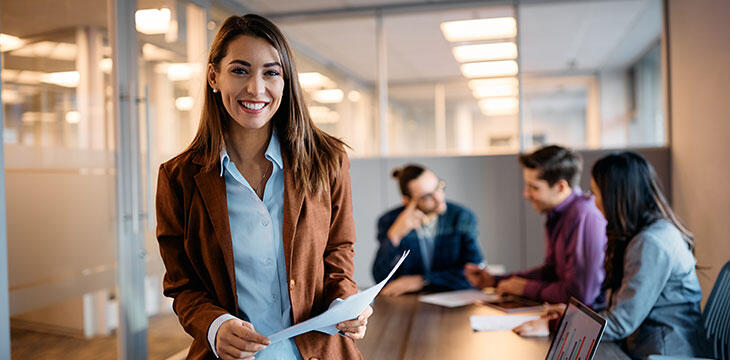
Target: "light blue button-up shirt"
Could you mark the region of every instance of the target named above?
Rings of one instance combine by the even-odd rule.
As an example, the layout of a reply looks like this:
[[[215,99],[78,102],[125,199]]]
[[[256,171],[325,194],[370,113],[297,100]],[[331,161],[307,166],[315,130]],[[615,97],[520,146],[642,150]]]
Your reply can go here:
[[[262,202],[255,193],[252,187],[241,174],[229,157],[224,147],[221,153],[221,176],[225,178],[229,222],[230,226],[235,267],[236,292],[238,297],[238,305],[244,320],[250,322],[259,333],[267,337],[291,325],[291,306],[288,290],[285,258],[283,241],[284,170],[279,140],[273,131],[265,154],[266,158],[273,163],[273,171],[266,184]],[[256,359],[302,359],[293,339],[269,345],[264,351],[255,354]],[[211,325],[208,332],[208,340],[216,356],[215,341],[218,329],[222,323],[235,317],[227,313],[216,319]]]

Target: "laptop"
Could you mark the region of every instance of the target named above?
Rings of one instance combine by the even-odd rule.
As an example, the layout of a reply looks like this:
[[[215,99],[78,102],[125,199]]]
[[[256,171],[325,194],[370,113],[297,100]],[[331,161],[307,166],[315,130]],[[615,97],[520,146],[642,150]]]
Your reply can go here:
[[[556,334],[547,353],[546,360],[561,360],[565,359],[574,360],[591,360],[594,356],[599,343],[605,328],[606,320],[591,309],[576,299],[571,298],[562,317]]]

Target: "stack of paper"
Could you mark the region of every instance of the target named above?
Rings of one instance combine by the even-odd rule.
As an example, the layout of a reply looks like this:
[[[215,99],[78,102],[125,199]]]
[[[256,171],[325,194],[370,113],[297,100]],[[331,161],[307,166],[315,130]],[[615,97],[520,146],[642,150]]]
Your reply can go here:
[[[419,299],[422,302],[447,307],[451,308],[463,306],[481,302],[485,302],[496,301],[500,296],[496,294],[486,294],[478,290],[472,289],[464,290],[438,293],[420,296]]]
[[[475,315],[470,317],[471,328],[475,331],[508,331],[528,321],[534,320],[540,317],[536,315],[509,315],[487,316],[479,316]]]

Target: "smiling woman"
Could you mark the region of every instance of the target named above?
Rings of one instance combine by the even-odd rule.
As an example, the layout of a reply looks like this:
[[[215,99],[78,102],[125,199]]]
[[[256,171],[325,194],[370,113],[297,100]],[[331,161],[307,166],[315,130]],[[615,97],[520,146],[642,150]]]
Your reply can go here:
[[[157,236],[166,270],[163,292],[174,299],[174,309],[186,331],[195,339],[187,358],[198,359],[220,356],[224,359],[269,359],[338,358],[357,359],[362,357],[351,339],[363,338],[372,309],[368,307],[358,318],[337,325],[343,336],[331,336],[321,333],[308,333],[272,345],[266,337],[320,313],[337,300],[357,293],[357,286],[352,279],[354,234],[348,159],[342,142],[317,128],[306,111],[288,43],[274,24],[257,15],[228,17],[217,33],[209,53],[205,96],[198,133],[188,149],[160,167],[157,197]]]

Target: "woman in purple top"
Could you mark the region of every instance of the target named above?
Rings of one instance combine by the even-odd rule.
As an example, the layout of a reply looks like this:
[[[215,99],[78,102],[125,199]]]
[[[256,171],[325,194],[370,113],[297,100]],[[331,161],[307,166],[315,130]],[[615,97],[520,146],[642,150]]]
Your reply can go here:
[[[580,157],[574,151],[558,146],[547,146],[527,155],[520,156],[525,184],[524,197],[531,202],[535,210],[546,215],[546,254],[544,263],[532,269],[503,276],[493,276],[475,264],[467,264],[465,268],[466,276],[473,286],[480,288],[496,286],[498,293],[505,293],[523,296],[536,300],[554,303],[566,302],[572,296],[587,304],[592,304],[597,300],[604,277],[603,265],[606,243],[605,227],[606,222],[590,196],[583,194],[578,186],[582,164]]]

